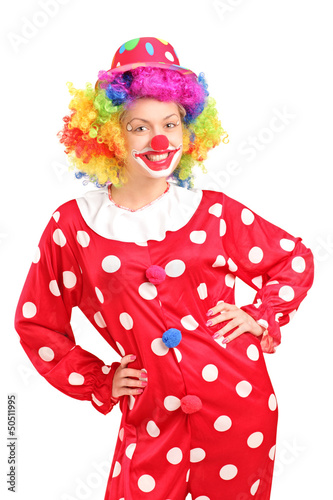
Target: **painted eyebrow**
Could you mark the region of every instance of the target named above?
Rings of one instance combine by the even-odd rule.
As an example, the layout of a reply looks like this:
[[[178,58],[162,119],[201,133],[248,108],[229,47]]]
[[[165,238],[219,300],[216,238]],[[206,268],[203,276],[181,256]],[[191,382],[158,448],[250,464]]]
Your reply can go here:
[[[134,118],[127,123],[130,123],[135,120],[139,120],[145,123],[149,123],[149,120],[147,120],[140,118]],[[173,114],[166,116],[168,117],[163,118],[162,122],[163,121],[164,121],[168,119],[173,116],[176,116],[178,119],[178,117],[174,112]]]

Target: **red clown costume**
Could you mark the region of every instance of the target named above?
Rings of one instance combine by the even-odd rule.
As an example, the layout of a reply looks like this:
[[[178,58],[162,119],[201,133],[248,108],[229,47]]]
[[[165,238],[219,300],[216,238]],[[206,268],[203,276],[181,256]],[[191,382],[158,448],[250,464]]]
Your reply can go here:
[[[273,351],[280,342],[280,327],[288,322],[306,295],[313,281],[312,253],[302,242],[223,193],[182,188],[170,182],[164,194],[148,205],[134,211],[118,205],[112,200],[108,187],[89,192],[82,197],[63,204],[55,211],[42,236],[17,307],[16,326],[24,349],[36,368],[50,384],[71,397],[89,401],[99,411],[106,415],[118,401],[112,397],[112,380],[119,363],[108,365],[76,344],[70,323],[72,307],[78,306],[93,325],[121,357],[132,352],[137,358],[131,367],[146,370],[149,382],[142,395],[120,397],[122,416],[105,500],[184,500],[189,492],[194,500],[269,500],[274,462],[277,416],[277,403],[264,360],[263,351]],[[207,311],[221,301],[234,304],[234,285],[237,276],[257,291],[254,303],[241,308],[267,329],[261,339],[247,332],[226,345],[212,337],[217,327],[207,326]]]

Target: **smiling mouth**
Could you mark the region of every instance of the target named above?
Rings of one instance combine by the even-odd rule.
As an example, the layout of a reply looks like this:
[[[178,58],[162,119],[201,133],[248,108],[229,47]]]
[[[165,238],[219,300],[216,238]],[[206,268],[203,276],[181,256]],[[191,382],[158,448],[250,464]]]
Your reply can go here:
[[[135,157],[142,159],[149,168],[153,170],[161,170],[166,169],[169,167],[174,156],[180,149],[180,148],[172,150],[159,152],[153,151],[147,151],[146,153],[136,154],[135,153]]]

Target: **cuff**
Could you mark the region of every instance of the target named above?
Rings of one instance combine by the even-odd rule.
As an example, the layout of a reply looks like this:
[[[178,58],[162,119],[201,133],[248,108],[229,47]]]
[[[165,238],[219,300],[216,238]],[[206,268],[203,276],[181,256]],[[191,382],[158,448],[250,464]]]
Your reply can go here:
[[[270,353],[274,353],[277,347],[281,342],[281,334],[279,325],[275,319],[275,314],[272,308],[261,303],[258,308],[255,304],[249,304],[240,308],[256,320],[259,325],[265,328],[265,330],[260,338],[261,345],[263,352]]]
[[[115,362],[110,366],[103,366],[102,370],[104,377],[97,381],[94,387],[93,391],[91,395],[91,402],[95,409],[105,415],[111,411],[113,407],[118,403],[119,399],[112,397],[112,385],[113,379],[116,369],[120,366],[120,362]]]

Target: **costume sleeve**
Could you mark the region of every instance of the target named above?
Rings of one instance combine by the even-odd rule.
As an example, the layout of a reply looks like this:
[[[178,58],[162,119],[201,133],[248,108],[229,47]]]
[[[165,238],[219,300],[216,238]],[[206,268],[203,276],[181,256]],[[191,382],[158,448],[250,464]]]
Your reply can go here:
[[[36,256],[30,269],[18,303],[15,319],[15,327],[19,335],[22,346],[37,370],[51,384],[64,393],[74,398],[82,400],[90,400],[95,408],[103,414],[107,414],[118,400],[112,397],[112,382],[114,373],[119,363],[107,366],[93,354],[84,350],[76,344],[70,322],[72,308],[78,305],[80,301],[82,286],[81,270],[71,249],[65,235],[58,225],[54,217],[52,217],[41,238]]]
[[[229,258],[228,262],[230,271],[257,291],[254,302],[241,308],[250,315],[262,326],[266,329],[261,339],[261,344],[264,352],[275,352],[275,348],[281,341],[280,327],[288,323],[291,317],[307,294],[313,282],[314,270],[312,251],[303,244],[301,238],[293,236],[256,214],[240,203],[226,196],[223,205],[222,235],[223,245]]]

